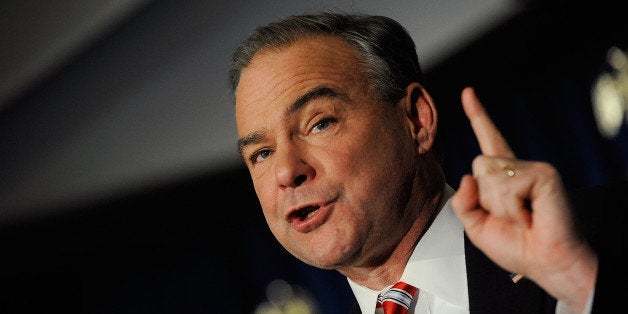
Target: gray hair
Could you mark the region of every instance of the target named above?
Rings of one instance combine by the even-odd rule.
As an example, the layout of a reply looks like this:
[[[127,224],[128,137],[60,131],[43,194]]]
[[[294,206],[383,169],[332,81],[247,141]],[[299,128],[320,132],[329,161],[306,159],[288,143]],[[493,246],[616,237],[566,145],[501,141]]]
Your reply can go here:
[[[358,62],[363,70],[364,74],[383,101],[395,103],[406,95],[406,87],[413,82],[423,83],[423,75],[419,62],[414,42],[405,28],[398,22],[388,17],[368,15],[322,12],[320,13],[289,16],[283,19],[257,28],[234,52],[230,74],[230,80],[232,91],[236,93],[242,70],[246,68],[257,53],[264,49],[278,48],[287,46],[304,37],[316,35],[326,35],[337,36],[347,41],[359,56]]]

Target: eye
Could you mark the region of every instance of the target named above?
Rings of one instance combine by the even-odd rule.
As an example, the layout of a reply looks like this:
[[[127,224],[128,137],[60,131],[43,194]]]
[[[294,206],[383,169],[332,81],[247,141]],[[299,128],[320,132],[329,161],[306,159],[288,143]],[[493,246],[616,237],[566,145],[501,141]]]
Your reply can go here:
[[[328,128],[331,124],[335,122],[335,120],[331,118],[324,118],[322,119],[316,123],[312,129],[313,134],[314,133],[317,133],[322,131]]]
[[[268,149],[262,149],[255,152],[249,157],[249,161],[253,164],[257,164],[262,162],[266,159],[271,155],[272,151]]]

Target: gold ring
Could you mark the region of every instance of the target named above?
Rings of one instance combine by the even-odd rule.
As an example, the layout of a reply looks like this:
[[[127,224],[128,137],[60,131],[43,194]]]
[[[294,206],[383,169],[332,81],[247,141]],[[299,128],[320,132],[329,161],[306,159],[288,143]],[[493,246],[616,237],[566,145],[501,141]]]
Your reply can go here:
[[[504,169],[506,173],[509,177],[511,177],[515,176],[516,172],[512,169],[510,168],[506,168]]]

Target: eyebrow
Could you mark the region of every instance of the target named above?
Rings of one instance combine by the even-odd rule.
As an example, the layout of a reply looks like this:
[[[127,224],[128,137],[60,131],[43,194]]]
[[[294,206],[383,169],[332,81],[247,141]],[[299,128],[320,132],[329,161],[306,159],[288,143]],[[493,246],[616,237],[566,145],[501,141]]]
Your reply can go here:
[[[333,98],[334,97],[338,97],[339,93],[332,89],[328,87],[324,86],[318,86],[307,92],[301,96],[290,106],[286,110],[284,114],[286,116],[290,115],[300,110],[306,104],[311,101],[315,99],[327,97]]]
[[[295,100],[284,112],[284,116],[289,116],[301,110],[308,102],[316,99],[330,97],[341,97],[341,94],[331,88],[324,86],[319,86],[310,90]],[[241,138],[237,142],[240,155],[243,156],[243,151],[250,145],[260,141],[265,137],[265,131],[255,131],[257,132],[252,132]]]

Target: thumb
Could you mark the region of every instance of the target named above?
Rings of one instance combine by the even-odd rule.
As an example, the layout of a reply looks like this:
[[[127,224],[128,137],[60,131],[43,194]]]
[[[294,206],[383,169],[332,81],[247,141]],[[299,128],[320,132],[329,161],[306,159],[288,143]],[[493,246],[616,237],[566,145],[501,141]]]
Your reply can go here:
[[[478,189],[478,185],[475,179],[471,175],[467,174],[462,177],[459,187],[450,201],[454,212],[465,228],[482,218],[484,214],[484,210],[479,210],[478,205],[479,200]]]

